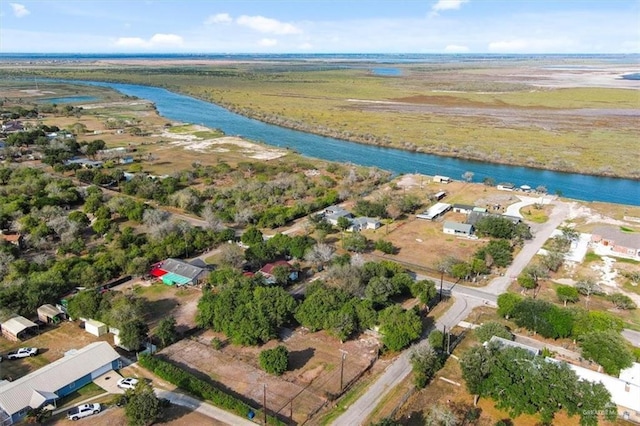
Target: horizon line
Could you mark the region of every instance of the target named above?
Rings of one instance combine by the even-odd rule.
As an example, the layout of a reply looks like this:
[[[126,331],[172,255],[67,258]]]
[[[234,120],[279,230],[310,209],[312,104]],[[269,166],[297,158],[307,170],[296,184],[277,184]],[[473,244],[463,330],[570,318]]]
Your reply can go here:
[[[230,56],[237,55],[387,55],[391,56],[410,55],[448,55],[452,56],[469,55],[593,55],[597,56],[604,55],[640,55],[640,52],[601,52],[597,53],[589,52],[125,52],[119,51],[101,52],[17,52],[0,52],[0,56],[21,55],[226,55]]]

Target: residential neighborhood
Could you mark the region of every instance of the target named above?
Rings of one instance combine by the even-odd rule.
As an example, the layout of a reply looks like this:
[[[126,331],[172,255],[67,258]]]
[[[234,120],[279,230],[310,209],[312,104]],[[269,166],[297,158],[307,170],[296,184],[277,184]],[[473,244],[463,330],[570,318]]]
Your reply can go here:
[[[640,207],[577,202],[524,185],[475,183],[440,175],[406,174],[395,176],[377,169],[330,162],[313,162],[291,151],[270,159],[254,158],[230,149],[206,159],[189,145],[226,137],[215,130],[161,119],[147,103],[127,108],[122,132],[108,127],[110,110],[77,108],[71,119],[58,110],[4,122],[0,177],[0,425],[34,422],[63,425],[68,421],[132,424],[138,406],[154,407],[148,422],[173,416],[195,424],[329,424],[411,424],[437,407],[460,424],[493,424],[509,417],[513,423],[551,420],[549,424],[640,422],[638,403],[640,347],[637,305],[640,301]],[[527,364],[552,377],[547,388],[567,386],[541,402],[515,386]],[[594,408],[580,411],[576,401],[589,394]],[[513,359],[513,372],[491,370],[506,359]],[[18,99],[1,107],[19,112]],[[245,142],[258,151],[259,143]]]

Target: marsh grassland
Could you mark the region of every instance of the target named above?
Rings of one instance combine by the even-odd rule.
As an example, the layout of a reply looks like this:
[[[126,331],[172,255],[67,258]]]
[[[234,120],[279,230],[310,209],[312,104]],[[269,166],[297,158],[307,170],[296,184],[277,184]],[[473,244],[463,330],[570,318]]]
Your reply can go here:
[[[241,114],[286,127],[366,143],[475,160],[581,173],[639,178],[637,142],[640,138],[640,82],[622,79],[621,75],[631,70],[606,64],[560,68],[551,63],[536,63],[532,61],[387,65],[401,71],[399,76],[379,76],[372,73],[372,64],[281,62],[229,62],[121,61],[102,61],[64,66],[0,67],[0,74],[40,76],[79,79],[119,81],[160,86],[219,104]]]

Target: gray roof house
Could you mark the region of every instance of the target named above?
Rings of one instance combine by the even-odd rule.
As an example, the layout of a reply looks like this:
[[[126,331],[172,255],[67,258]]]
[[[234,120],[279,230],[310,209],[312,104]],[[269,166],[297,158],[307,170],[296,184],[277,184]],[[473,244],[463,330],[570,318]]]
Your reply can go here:
[[[163,280],[167,283],[170,281],[179,284],[197,284],[208,276],[209,270],[178,259],[168,258],[156,267],[167,273],[165,275],[161,275]]]
[[[613,256],[619,255],[640,258],[640,233],[636,232],[622,232],[619,228],[610,226],[601,226],[594,229],[592,233],[591,242],[598,244],[602,249],[607,248]]]
[[[514,216],[508,215],[502,215],[493,213],[478,211],[475,209],[468,215],[467,222],[469,224],[474,225],[481,219],[486,217],[490,217],[503,218],[508,220],[515,224],[521,223],[522,218]]]
[[[470,236],[473,232],[473,225],[462,223],[455,222],[451,221],[446,221],[443,226],[443,232],[447,234],[456,235],[463,235]]]
[[[81,349],[67,352],[64,357],[21,378],[11,382],[0,383],[0,425],[8,426],[18,422],[26,416],[30,409],[36,409],[41,407],[73,392],[107,372],[121,367],[119,354],[106,342],[95,342]]]
[[[374,218],[366,217],[358,217],[351,220],[351,225],[347,229],[347,231],[352,232],[358,232],[366,229],[370,229],[374,230],[380,228],[381,224],[380,221]]]
[[[339,206],[334,205],[326,208],[323,212],[325,218],[329,223],[333,225],[337,225],[337,222],[340,217],[344,217],[348,219],[353,218],[353,214]]]
[[[452,208],[454,212],[467,214],[471,213],[474,209],[474,205],[458,204],[453,204]]]

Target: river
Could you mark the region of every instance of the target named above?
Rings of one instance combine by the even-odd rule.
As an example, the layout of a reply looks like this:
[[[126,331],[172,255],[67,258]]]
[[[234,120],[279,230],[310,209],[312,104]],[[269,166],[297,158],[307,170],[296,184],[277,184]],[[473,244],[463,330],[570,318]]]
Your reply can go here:
[[[218,128],[228,135],[239,136],[274,146],[290,148],[305,156],[333,161],[346,162],[366,166],[373,166],[400,174],[405,173],[417,173],[448,176],[454,179],[461,179],[462,174],[468,171],[474,173],[473,182],[481,182],[486,178],[492,178],[496,183],[507,182],[517,185],[528,185],[534,188],[542,184],[551,193],[560,193],[565,197],[586,201],[597,201],[640,206],[640,181],[549,171],[530,168],[472,161],[361,144],[292,130],[254,120],[231,112],[217,105],[155,87],[115,83],[74,81],[74,83],[89,84],[112,88],[124,94],[148,100],[155,104],[159,113],[167,119]]]

